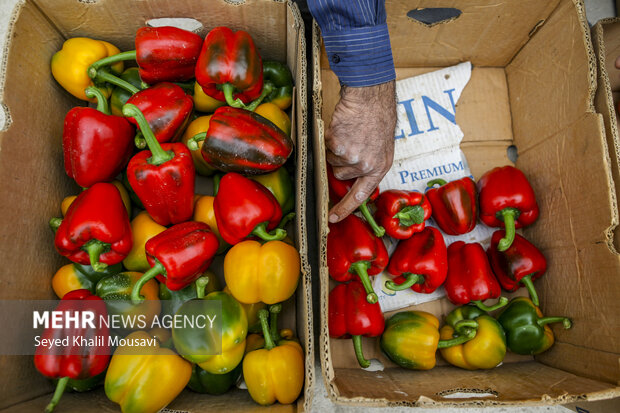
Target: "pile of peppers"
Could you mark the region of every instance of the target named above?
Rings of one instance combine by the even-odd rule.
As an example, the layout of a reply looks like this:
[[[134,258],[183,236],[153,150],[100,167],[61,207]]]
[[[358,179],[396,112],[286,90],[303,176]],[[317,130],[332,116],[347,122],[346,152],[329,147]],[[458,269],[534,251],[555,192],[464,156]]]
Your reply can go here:
[[[212,341],[209,330],[197,336],[175,327],[143,330],[139,323],[118,328],[70,331],[74,334],[106,341],[113,335],[137,341],[155,338],[156,346],[147,348],[98,346],[87,348],[36,349],[35,368],[58,384],[47,410],[61,409],[64,390],[86,391],[103,384],[107,397],[125,413],[159,411],[173,401],[185,387],[204,394],[221,394],[239,384],[242,376],[253,399],[261,405],[294,403],[304,386],[304,351],[291,330],[277,330],[277,317],[296,290],[300,275],[300,256],[287,231],[295,214],[295,188],[291,173],[293,147],[290,116],[294,81],[290,70],[283,62],[263,61],[249,33],[217,26],[204,37],[176,27],[141,27],[135,34],[135,50],[122,52],[109,42],[86,38],[69,38],[51,60],[51,72],[58,84],[84,103],[65,114],[62,143],[65,173],[83,190],[62,200],[62,217],[49,219],[56,251],[69,260],[52,277],[53,290],[61,300],[58,310],[88,310],[102,316],[139,317],[148,324],[159,316],[194,313],[199,306],[187,304],[220,302],[222,313],[222,353],[213,357],[197,355]],[[70,332],[50,329],[43,332],[46,338],[62,337]],[[211,267],[217,255],[223,255],[223,266]]]

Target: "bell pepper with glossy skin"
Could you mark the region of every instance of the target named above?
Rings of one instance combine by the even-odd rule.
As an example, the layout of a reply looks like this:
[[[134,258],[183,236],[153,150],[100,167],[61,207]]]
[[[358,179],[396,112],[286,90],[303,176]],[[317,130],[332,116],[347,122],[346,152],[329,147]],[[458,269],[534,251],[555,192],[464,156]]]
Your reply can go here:
[[[119,116],[123,116],[122,111],[122,107],[134,93],[133,93],[122,87],[116,86],[113,90],[110,96],[110,107],[112,114]],[[119,77],[133,86],[137,89],[142,89],[145,85],[139,75],[139,68],[135,67],[129,67]]]
[[[210,123],[211,115],[201,116],[193,120],[186,129],[181,140],[187,147],[189,141],[193,136],[203,132],[207,132]],[[197,142],[198,148],[194,150],[190,150],[196,171],[201,176],[212,176],[216,170],[205,161],[201,153],[202,141],[199,142]]]
[[[174,315],[179,308],[186,302],[196,298],[200,295],[202,296],[221,289],[218,279],[211,271],[205,271],[202,275],[193,282],[181,290],[172,291],[163,283],[159,283],[159,296],[162,307],[162,313],[165,315]]]
[[[242,109],[226,106],[217,109],[210,119],[208,131],[196,135],[188,141],[188,148],[196,151],[199,141],[204,140],[201,149],[201,153],[205,161],[214,168],[224,172],[236,172],[247,175],[255,175],[271,172],[282,166],[292,153],[293,144],[289,136],[273,123],[261,115]]]
[[[219,188],[214,201],[214,210],[218,229],[224,241],[231,245],[235,245],[250,236],[256,236],[266,241],[281,240],[286,236],[286,230],[277,228],[282,218],[282,211],[278,202],[269,190],[262,185],[237,173],[227,173],[220,181]]]
[[[258,312],[262,309],[267,307],[267,304],[260,302],[250,304],[246,304],[242,302],[239,303],[243,306],[245,311],[248,323],[248,332],[255,333],[262,331],[262,330],[258,316]],[[222,291],[232,295],[230,289],[226,285],[222,290]],[[248,351],[247,346],[246,348],[246,354]]]
[[[389,258],[387,250],[381,239],[375,236],[370,227],[361,219],[352,214],[337,223],[330,223],[327,241],[327,263],[330,275],[335,281],[342,282],[350,281],[357,275],[362,283],[367,294],[366,299],[369,303],[376,303],[378,298],[372,287],[369,276],[378,274],[387,266]]]
[[[362,350],[362,336],[371,337],[377,337],[383,333],[385,325],[383,315],[378,303],[369,303],[366,298],[366,294],[363,284],[355,280],[345,284],[339,284],[330,292],[328,306],[329,311],[328,324],[330,337],[337,338],[352,338],[355,353],[359,364],[362,368],[370,367],[370,362],[364,358]]]
[[[160,145],[155,138],[144,116],[136,106],[127,103],[123,108],[123,113],[136,119],[145,138],[150,150],[142,151],[132,157],[127,168],[127,178],[132,188],[153,220],[163,226],[180,223],[191,219],[193,212],[194,201],[195,171],[191,155],[186,146],[181,143],[166,144]]]
[[[291,133],[291,121],[288,115],[281,109],[277,105],[273,103],[267,102],[269,103],[263,103],[256,108],[255,113],[267,119],[277,126],[281,130],[288,136],[290,137]]]
[[[267,174],[254,176],[249,178],[260,183],[268,189],[275,197],[281,206],[283,215],[285,215],[294,209],[295,205],[295,190],[293,182],[287,170],[283,166],[275,171]]]
[[[479,243],[466,243],[457,240],[448,247],[448,274],[444,286],[448,298],[454,305],[462,305],[472,303],[484,311],[493,311],[506,305],[509,300],[505,297],[500,297],[501,291],[500,286],[492,271],[485,251]],[[486,306],[482,301],[500,296],[499,302],[492,306]]]
[[[391,189],[382,192],[375,201],[376,212],[374,217],[378,224],[385,229],[385,234],[391,237],[402,240],[410,238],[414,234],[423,230],[427,219],[430,218],[432,211],[431,206],[424,194],[416,191],[408,191]]]
[[[127,210],[128,216],[132,216],[132,208],[130,195],[125,187],[121,182],[117,180],[110,181],[119,191],[122,200]],[[61,203],[61,211],[64,218],[70,206],[77,197],[77,194],[72,196],[68,196],[63,199]]]
[[[295,292],[300,277],[300,259],[299,252],[293,247],[281,241],[272,241],[262,244],[252,240],[247,240],[234,245],[225,256],[224,265],[224,274],[227,286],[235,298],[242,303],[251,304],[261,302],[272,304],[285,301]]]
[[[399,242],[389,261],[387,271],[395,279],[386,282],[385,288],[395,291],[399,291],[409,288],[418,293],[430,294],[445,282],[448,270],[447,250],[443,237],[439,231],[432,227],[427,227],[420,232],[415,233],[411,238]]]
[[[199,197],[195,204],[193,220],[207,224],[218,238],[219,246],[217,254],[222,254],[231,246],[226,243],[220,234],[215,216],[214,204],[215,198],[214,196],[203,195]]]
[[[216,237],[207,225],[203,223],[190,221],[172,226],[149,240],[145,245],[148,261],[151,267],[134,286],[131,295],[133,301],[138,303],[142,300],[139,292],[143,285],[155,276],[171,290],[175,291],[184,288],[198,278],[210,266],[219,244]]]
[[[60,345],[50,346],[41,345],[36,348],[34,358],[34,364],[37,370],[46,377],[53,379],[59,379],[52,400],[46,407],[45,412],[52,412],[59,401],[70,379],[77,380],[89,379],[104,372],[110,360],[110,350],[108,342],[109,330],[105,325],[96,324],[97,329],[77,327],[46,328],[40,338],[48,340],[59,340]],[[62,312],[91,312],[96,321],[101,317],[107,317],[107,312],[105,304],[99,297],[93,295],[85,288],[67,293],[56,307],[55,311]],[[98,345],[88,346],[75,345],[73,337],[80,337],[88,341],[95,341]],[[65,338],[68,338],[68,345],[62,344]]]
[[[118,190],[114,185],[107,183],[97,183],[80,194],[71,205],[64,219],[53,218],[50,222],[51,228],[56,228],[55,247],[59,253],[74,262],[82,264],[89,264],[98,272],[104,271],[107,266],[119,263],[125,258],[132,248],[132,235],[128,215]]]
[[[120,405],[122,413],[155,413],[166,406],[178,396],[190,380],[192,369],[192,365],[170,349],[160,347],[156,339],[154,344],[147,345],[154,337],[143,331],[136,331],[125,337],[132,342],[142,342],[146,345],[120,346],[115,350],[105,378],[105,391],[107,398]]]
[[[466,177],[447,183],[445,180],[437,179],[427,182],[429,189],[425,192],[432,207],[432,217],[442,231],[449,235],[461,235],[470,232],[475,228],[477,221],[477,195],[475,182],[470,177]],[[440,185],[436,189],[435,185]]]
[[[234,386],[241,375],[242,371],[242,362],[229,373],[221,374],[214,374],[202,369],[197,365],[193,365],[192,375],[188,384],[188,387],[192,390],[198,393],[214,395],[220,395],[226,393],[230,388]]]
[[[155,222],[146,211],[141,211],[131,222],[133,245],[132,249],[123,262],[124,267],[128,270],[133,271],[144,272],[148,271],[151,267],[148,262],[145,249],[145,245],[148,240],[167,229],[165,227]]]
[[[355,179],[345,180],[339,180],[334,176],[332,167],[328,162],[326,164],[329,192],[331,202],[336,203],[340,201],[350,190],[355,182]],[[385,235],[385,229],[377,223],[375,219],[370,212],[367,204],[376,200],[379,195],[379,188],[377,187],[366,201],[363,202],[358,208],[366,220],[373,230],[375,235],[378,237]]]
[[[222,106],[226,105],[226,102],[215,99],[205,94],[202,88],[198,82],[194,82],[194,91],[193,96],[194,106],[195,110],[201,112],[212,113],[218,108]]]
[[[122,266],[120,263],[109,266],[102,272],[95,271],[91,266],[72,263],[63,266],[55,273],[52,279],[52,287],[56,295],[62,299],[64,295],[72,291],[80,289],[86,289],[94,294],[97,282],[104,277],[116,274],[122,271]]]
[[[506,340],[504,331],[499,323],[485,312],[472,305],[466,305],[455,309],[446,316],[446,324],[440,329],[440,339],[448,340],[462,336],[470,337],[473,331],[473,338],[459,345],[440,349],[442,357],[451,364],[467,370],[490,369],[499,365],[504,359],[506,352]]]
[[[283,63],[275,61],[263,61],[263,80],[265,84],[270,83],[272,91],[265,97],[263,101],[272,103],[276,105],[282,110],[289,108],[292,102],[293,86],[293,80],[291,72],[287,65]]]
[[[96,183],[111,181],[125,168],[133,152],[133,138],[135,134],[135,129],[125,118],[109,114],[107,100],[96,87],[88,87],[85,92],[87,96],[97,98],[98,104],[97,109],[86,107],[75,107],[68,112],[64,120],[62,142],[64,158],[64,166],[66,174],[82,187],[89,187]]]
[[[519,288],[525,286],[534,305],[539,306],[538,296],[534,286],[533,281],[541,277],[545,272],[547,268],[547,263],[545,257],[535,246],[522,236],[516,234],[513,242],[509,248],[504,251],[499,251],[498,246],[501,239],[505,237],[505,231],[500,230],[493,233],[490,246],[487,252],[492,269],[503,289],[510,292],[514,292]]]
[[[499,242],[498,249],[503,252],[512,244],[515,234],[515,228],[525,227],[535,222],[539,214],[539,210],[533,189],[522,171],[512,166],[495,167],[483,175],[477,184],[479,194],[480,218],[482,222],[491,227],[504,227],[507,235]]]
[[[554,335],[548,324],[553,323],[562,322],[565,329],[570,329],[572,325],[571,319],[564,317],[544,317],[540,309],[532,303],[530,299],[526,297],[516,297],[503,309],[497,317],[497,321],[501,324],[506,334],[508,348],[515,353],[523,355],[536,355],[546,351],[554,344]]]

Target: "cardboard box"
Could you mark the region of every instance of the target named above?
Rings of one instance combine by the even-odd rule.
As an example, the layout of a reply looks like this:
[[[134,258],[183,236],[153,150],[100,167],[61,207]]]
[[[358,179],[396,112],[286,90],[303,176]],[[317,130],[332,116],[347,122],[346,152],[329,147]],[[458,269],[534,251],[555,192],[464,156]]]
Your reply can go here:
[[[326,260],[328,194],[324,152],[324,135],[339,95],[339,84],[327,61],[317,24],[313,32],[315,165],[319,225],[321,296],[320,353],[323,374],[330,397],[334,402],[370,406],[474,406],[554,404],[613,398],[620,395],[620,259],[612,238],[618,223],[616,191],[602,117],[595,112],[596,66],[584,6],[580,0],[524,1],[492,0],[458,0],[439,2],[435,0],[387,1],[385,6],[398,79],[467,61],[473,64],[472,76],[456,107],[456,121],[465,134],[462,145],[475,179],[492,167],[510,164],[506,149],[514,144],[518,151],[517,167],[524,171],[533,186],[540,206],[540,219],[523,234],[542,250],[549,262],[549,270],[536,284],[544,314],[569,316],[574,322],[572,330],[553,327],[557,343],[548,351],[534,358],[509,354],[501,367],[484,371],[466,371],[446,364],[438,354],[438,366],[430,371],[412,371],[397,367],[381,353],[377,339],[363,340],[365,358],[378,358],[385,366],[384,371],[364,371],[358,367],[350,340],[329,339],[327,319],[328,294],[331,286]],[[411,10],[450,6],[462,12],[442,22],[425,24],[407,17]],[[455,307],[445,299],[416,306],[441,318]]]
[[[58,215],[61,198],[80,190],[64,173],[61,140],[64,117],[71,107],[85,104],[72,97],[53,80],[50,70],[50,59],[68,37],[85,36],[110,41],[123,50],[132,50],[135,31],[150,19],[172,17],[194,19],[203,24],[202,37],[213,27],[224,25],[251,33],[263,58],[288,62],[296,82],[295,103],[292,115],[295,140],[297,211],[294,239],[302,260],[302,273],[296,297],[292,301],[292,314],[282,322],[294,328],[305,350],[305,389],[297,403],[289,406],[275,405],[273,411],[309,410],[314,370],[310,270],[307,255],[307,229],[305,221],[305,201],[307,162],[306,60],[304,26],[297,6],[289,1],[271,0],[213,1],[187,0],[171,1],[163,0],[137,1],[115,0],[27,0],[16,7],[9,32],[9,40],[0,69],[0,89],[4,89],[2,100],[8,123],[0,134],[0,194],[0,261],[3,267],[0,276],[0,299],[54,299],[50,278],[65,261],[53,248],[53,235],[47,226],[49,218]],[[51,397],[52,385],[35,370],[31,356],[0,356],[0,410],[15,412],[42,411]],[[245,390],[235,390],[221,396],[202,395],[186,390],[168,408],[184,412],[217,411],[253,411],[260,408]],[[102,389],[82,394],[65,393],[57,410],[63,412],[120,411],[117,405],[107,400]]]

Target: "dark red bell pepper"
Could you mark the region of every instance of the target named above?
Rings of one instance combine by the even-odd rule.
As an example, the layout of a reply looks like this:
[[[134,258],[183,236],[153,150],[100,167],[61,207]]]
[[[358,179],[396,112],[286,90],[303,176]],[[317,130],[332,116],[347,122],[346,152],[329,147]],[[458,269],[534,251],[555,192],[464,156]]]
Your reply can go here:
[[[507,291],[512,292],[523,286],[527,288],[531,299],[535,306],[539,306],[539,299],[533,284],[533,281],[539,278],[546,272],[547,264],[545,257],[535,246],[526,239],[518,234],[515,234],[515,239],[509,248],[504,251],[499,251],[497,247],[500,241],[505,235],[505,231],[500,230],[493,233],[490,246],[487,252],[490,264],[501,286]]]
[[[112,181],[126,166],[132,154],[135,131],[134,127],[123,117],[110,115],[107,100],[97,88],[91,86],[86,89],[86,96],[97,98],[97,109],[86,107],[75,107],[68,112],[64,120],[63,139],[64,167],[68,176],[74,179],[79,186],[87,188],[98,182]]]
[[[197,141],[204,140],[201,150],[202,157],[210,166],[224,172],[236,172],[247,175],[257,175],[274,171],[282,166],[291,154],[293,149],[293,144],[288,135],[270,121],[256,113],[242,109],[225,106],[217,109],[210,118],[208,131],[196,135],[187,143],[191,150],[198,150]]]
[[[151,266],[134,285],[131,296],[134,302],[138,302],[143,299],[140,295],[141,288],[151,279],[155,277],[171,291],[177,291],[186,287],[197,279],[207,270],[213,259],[219,246],[219,242],[216,236],[207,224],[200,222],[190,221],[175,225],[158,234],[146,242],[145,249],[148,262]]]
[[[381,239],[375,235],[370,227],[360,218],[352,214],[341,221],[329,224],[329,232],[327,240],[327,263],[330,276],[338,282],[346,282],[352,280],[357,275],[365,288],[367,295],[366,299],[370,303],[376,303],[378,298],[372,287],[369,276],[378,274],[387,266],[389,258],[386,248]]]
[[[197,81],[208,96],[221,101],[226,101],[229,106],[241,108],[246,108],[249,103],[256,100],[251,106],[255,108],[263,90],[263,70],[261,58],[257,51],[250,34],[242,30],[234,32],[229,27],[216,27],[209,32],[204,40],[195,71],[195,76]]]
[[[128,214],[118,189],[112,183],[97,183],[79,194],[68,209],[64,219],[54,218],[49,223],[55,231],[55,247],[59,253],[74,262],[85,265],[91,265],[95,271],[102,272],[110,265],[120,263],[130,252],[133,244],[131,227]]]
[[[506,305],[509,300],[505,297],[500,297],[501,290],[500,285],[492,271],[486,254],[482,246],[478,243],[465,243],[461,240],[451,244],[448,248],[448,272],[444,287],[448,298],[454,305],[463,305],[471,302],[484,311],[493,311]],[[492,306],[486,306],[481,302],[485,300],[499,297],[499,302]]]
[[[422,193],[415,191],[408,191],[391,189],[381,192],[375,202],[376,209],[375,218],[378,224],[382,226],[385,230],[385,234],[396,239],[407,239],[424,229],[426,220],[431,216],[432,212],[431,205],[426,197]]]
[[[327,168],[327,173],[329,193],[331,202],[336,203],[340,201],[350,190],[355,182],[355,179],[345,180],[338,180],[334,175],[333,170],[330,164],[326,162]],[[374,217],[370,212],[367,204],[376,200],[380,193],[378,186],[373,192],[368,199],[363,202],[358,208],[368,223],[372,228],[376,237],[382,237],[385,233],[385,229],[376,222]]]
[[[515,229],[527,226],[535,222],[539,214],[539,210],[533,189],[522,171],[512,166],[495,167],[483,175],[477,184],[479,194],[480,214],[480,220],[490,227],[504,227],[507,235],[498,243],[498,249],[504,251],[509,248],[514,239]]]
[[[443,284],[446,279],[448,270],[447,249],[443,237],[439,231],[432,227],[427,227],[420,232],[415,233],[411,238],[400,242],[391,257],[387,269],[388,273],[394,277],[393,281],[386,282],[385,287],[391,290],[398,291],[410,288],[416,292],[430,294]]]
[[[370,362],[363,357],[361,336],[376,337],[382,334],[385,327],[385,323],[379,303],[369,303],[366,299],[366,293],[363,285],[358,281],[354,280],[346,284],[337,285],[330,293],[328,307],[329,312],[328,323],[330,337],[339,338],[352,338],[356,356],[361,367],[366,368],[370,366]]]
[[[224,175],[220,181],[218,190],[214,200],[214,211],[218,229],[224,241],[231,245],[235,245],[250,236],[256,236],[267,241],[284,239],[287,233],[285,229],[277,228],[282,218],[282,210],[277,200],[269,190],[259,183],[234,172]],[[267,232],[275,229],[274,233]]]
[[[475,228],[477,221],[477,206],[476,183],[469,177],[465,177],[448,183],[445,180],[437,179],[427,182],[428,189],[426,195],[432,207],[432,217],[442,231],[449,235],[461,235],[470,232]],[[440,185],[436,189],[435,185]]]
[[[180,223],[191,219],[193,214],[195,179],[195,169],[190,150],[184,144],[180,143],[164,144],[160,145],[153,134],[144,116],[136,106],[127,103],[123,108],[123,114],[128,117],[133,117],[138,124],[150,150],[141,151],[132,157],[127,168],[127,178],[131,187],[144,206],[149,215],[159,224],[164,226]]]
[[[53,346],[40,345],[36,348],[34,358],[34,365],[39,372],[50,379],[59,379],[52,399],[45,409],[47,413],[52,412],[59,401],[70,380],[85,380],[103,373],[109,364],[110,357],[109,330],[106,324],[98,322],[101,317],[107,318],[107,309],[104,301],[84,288],[67,293],[56,307],[55,311],[67,314],[91,312],[94,316],[93,323],[98,329],[84,328],[82,322],[71,328],[46,328],[40,339],[56,340],[60,343],[68,338],[68,346],[61,344]],[[87,345],[82,345],[82,341],[94,343]],[[74,337],[79,338],[74,343]]]
[[[178,141],[181,137],[190,120],[193,109],[193,100],[181,87],[172,83],[163,82],[140,91],[136,93],[128,99],[126,103],[134,105],[142,112],[148,123],[157,141],[161,143]],[[137,140],[137,145],[143,149],[145,146],[145,141]],[[139,125],[135,120],[130,117],[129,121],[135,125]]]

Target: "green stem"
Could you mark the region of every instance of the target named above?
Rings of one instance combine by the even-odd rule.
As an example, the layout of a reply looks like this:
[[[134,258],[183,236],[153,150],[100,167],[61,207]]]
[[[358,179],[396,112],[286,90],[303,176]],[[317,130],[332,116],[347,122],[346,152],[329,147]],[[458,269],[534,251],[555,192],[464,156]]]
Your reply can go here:
[[[572,326],[572,322],[569,318],[563,317],[544,317],[539,319],[538,318],[537,324],[542,327],[543,326],[550,323],[562,322],[565,329],[570,329]]]
[[[219,174],[215,174],[213,177],[213,196],[216,196],[219,190],[220,183],[222,176]]]
[[[166,275],[166,271],[164,266],[157,260],[156,263],[152,268],[145,272],[132,288],[131,297],[132,302],[136,305],[141,303],[145,299],[140,294],[141,289],[147,282],[155,277],[160,274]]]
[[[105,252],[109,250],[111,244],[100,241],[96,239],[92,239],[82,246],[82,249],[88,253],[90,261],[90,264],[96,272],[104,272],[108,265],[104,263],[99,262],[100,255]]]
[[[497,247],[499,251],[504,251],[508,249],[512,244],[514,240],[515,236],[515,221],[520,214],[519,210],[515,208],[505,208],[498,213],[498,218],[504,222],[505,230],[505,237],[500,240]]]
[[[57,231],[61,224],[63,220],[60,218],[55,217],[50,219],[49,224],[50,228],[55,232]]]
[[[283,229],[296,215],[296,213],[295,212],[291,212],[289,213],[283,217],[280,223],[277,228]]]
[[[445,180],[441,179],[435,179],[428,182],[427,183],[427,187],[431,188],[435,186],[436,185],[442,186],[447,184],[447,182]]]
[[[377,303],[378,298],[372,287],[369,276],[367,272],[371,265],[368,261],[358,261],[350,265],[349,272],[357,274],[359,278],[362,283],[367,294],[366,301],[372,304]]]
[[[409,273],[405,273],[401,275],[406,279],[402,284],[397,284],[393,281],[387,281],[385,284],[385,288],[394,291],[401,291],[409,288],[415,284],[420,284],[424,283],[425,279],[424,275]]]
[[[206,139],[207,133],[208,132],[202,132],[195,135],[187,141],[187,146],[191,151],[195,151],[199,149],[198,143],[199,141],[203,141]]]
[[[110,115],[110,111],[107,98],[103,94],[99,88],[92,86],[88,86],[84,91],[86,96],[90,98],[97,98],[97,110],[105,114]]]
[[[69,377],[64,377],[59,379],[52,399],[46,407],[45,409],[45,413],[51,413],[59,402],[65,390],[69,380]]]
[[[487,306],[480,300],[472,301],[471,303],[475,305],[482,310],[487,312],[491,312],[505,306],[508,302],[508,298],[502,296],[495,305],[491,306]]]
[[[223,91],[225,99],[228,105],[232,107],[246,109],[246,106],[240,98],[234,99],[233,96],[236,87],[229,83],[225,83],[221,85],[221,90]]]
[[[366,220],[373,230],[377,237],[383,237],[385,234],[385,229],[377,224],[374,218],[370,212],[367,205],[368,199],[361,204],[358,208],[361,212]]]
[[[266,227],[269,222],[264,222],[257,225],[251,234],[252,234],[266,241],[270,241],[281,240],[285,238],[287,234],[287,231],[281,228],[276,228],[271,232],[267,232]]]
[[[476,330],[466,330],[464,334],[460,335],[457,337],[447,340],[440,340],[437,347],[438,349],[451,347],[462,344],[474,338],[476,334]]]
[[[263,333],[265,342],[265,349],[270,350],[276,346],[272,337],[271,337],[269,324],[268,323],[268,319],[269,313],[266,309],[262,309],[258,311],[258,315]]]
[[[135,146],[139,149],[144,149],[147,145],[146,141],[143,136],[142,132],[139,130],[138,130],[134,138],[134,142]]]
[[[128,51],[109,56],[99,60],[91,64],[89,68],[93,68],[96,70],[103,66],[108,66],[115,63],[122,61],[132,60],[136,60],[136,50]]]
[[[102,82],[106,82],[122,88],[131,93],[131,94],[135,94],[141,90],[137,88],[130,83],[108,72],[104,69],[97,70],[90,67],[88,74],[94,81]]]
[[[466,334],[471,330],[477,330],[479,326],[478,322],[476,320],[464,319],[455,323],[454,328],[454,329],[458,336]]]
[[[365,358],[363,354],[362,339],[362,335],[353,335],[352,338],[354,349],[359,365],[363,368],[367,368],[370,366],[370,362],[366,359]]]
[[[247,105],[246,109],[250,111],[255,111],[255,110],[260,104],[273,90],[273,84],[269,82],[264,82],[263,87],[261,94],[257,99],[253,101],[248,105]]]
[[[160,165],[174,158],[174,153],[171,151],[164,151],[154,135],[146,119],[138,107],[132,104],[125,104],[122,109],[123,116],[132,117],[136,120],[150,150],[152,155],[148,160],[149,163],[153,165]]]
[[[205,289],[208,284],[210,280],[208,276],[202,276],[197,279],[196,278],[195,284],[196,288],[197,298],[201,299],[205,297]]]
[[[531,278],[534,273],[526,276],[521,279],[520,281],[526,288],[527,289],[530,296],[532,302],[535,306],[539,306],[539,298],[536,291]]]
[[[424,217],[425,213],[423,207],[419,205],[411,205],[413,206],[408,206],[402,209],[396,214],[393,217],[394,219],[398,219],[401,226],[405,227],[409,227],[413,225],[417,225],[424,222]]]
[[[270,317],[270,334],[274,342],[278,342],[281,338],[277,327],[278,314],[281,312],[282,308],[281,304],[274,304],[269,307]]]

